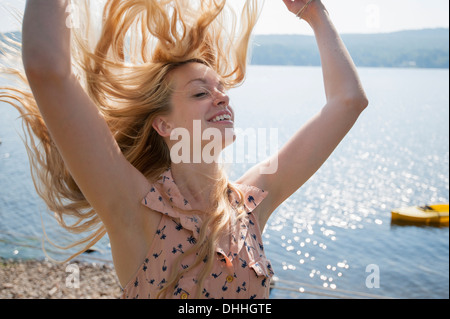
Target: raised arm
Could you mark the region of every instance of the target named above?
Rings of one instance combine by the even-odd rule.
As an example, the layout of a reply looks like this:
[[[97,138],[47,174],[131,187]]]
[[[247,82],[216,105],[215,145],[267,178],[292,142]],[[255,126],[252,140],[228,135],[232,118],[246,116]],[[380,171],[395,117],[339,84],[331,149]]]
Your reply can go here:
[[[272,212],[311,178],[324,163],[351,129],[363,110],[368,106],[368,101],[361,84],[354,64],[346,48],[334,26],[326,9],[320,0],[312,1],[302,16],[311,26],[314,30],[321,57],[327,102],[322,111],[301,128],[280,151],[277,155],[278,169],[276,173],[271,175],[261,175],[262,168],[270,163],[263,163],[253,168],[242,177],[240,182],[258,186],[268,191],[269,195],[261,208],[259,216],[261,227],[265,225]],[[289,11],[296,14],[307,4],[307,0],[283,0]]]
[[[145,179],[123,156],[105,121],[72,72],[71,61],[70,30],[66,24],[69,17],[66,11],[69,0],[27,0],[23,26],[23,62],[29,83],[41,113],[55,143],[62,156],[67,167],[84,195],[100,216],[109,230],[120,227],[119,221],[123,221],[123,216],[126,212],[131,216],[132,208],[138,208],[148,186]]]
[[[69,4],[69,0],[27,0],[23,23],[22,38],[22,56],[25,69],[28,77],[32,80],[36,77],[47,76],[53,76],[66,77],[70,76],[71,65],[70,52],[70,30],[66,25],[66,9]]]
[[[327,103],[333,103],[335,99],[341,105],[343,104],[351,107],[355,107],[358,112],[362,111],[368,106],[368,101],[358,75],[356,68],[350,55],[333,24],[327,11],[320,0],[315,0],[310,6],[305,13],[304,19],[310,24],[315,34],[320,53],[322,65]]]

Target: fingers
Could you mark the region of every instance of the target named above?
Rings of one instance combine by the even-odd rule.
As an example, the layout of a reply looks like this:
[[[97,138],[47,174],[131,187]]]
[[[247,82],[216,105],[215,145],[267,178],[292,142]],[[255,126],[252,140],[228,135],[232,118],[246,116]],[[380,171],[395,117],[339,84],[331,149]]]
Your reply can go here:
[[[284,3],[289,11],[295,14],[305,5],[304,1],[296,0],[283,0]]]

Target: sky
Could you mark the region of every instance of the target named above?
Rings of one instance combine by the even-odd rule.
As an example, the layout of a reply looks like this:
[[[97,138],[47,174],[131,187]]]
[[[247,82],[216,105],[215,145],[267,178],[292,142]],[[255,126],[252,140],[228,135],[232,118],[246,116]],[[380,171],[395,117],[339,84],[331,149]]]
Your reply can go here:
[[[337,28],[340,33],[382,33],[424,28],[449,27],[449,0],[322,0],[329,12]],[[255,31],[256,34],[312,34],[312,30],[307,23],[296,18],[292,13],[288,12],[282,0],[265,0],[265,5]],[[0,32],[20,30],[20,24],[4,9],[13,7],[23,11],[25,4],[25,0],[0,0]],[[232,3],[240,4],[244,0],[228,0]]]

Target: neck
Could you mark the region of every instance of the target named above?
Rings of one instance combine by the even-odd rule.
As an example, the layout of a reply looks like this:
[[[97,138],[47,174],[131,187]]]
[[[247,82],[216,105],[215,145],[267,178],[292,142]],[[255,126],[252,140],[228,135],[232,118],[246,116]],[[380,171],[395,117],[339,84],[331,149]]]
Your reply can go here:
[[[184,197],[191,203],[191,207],[195,210],[206,211],[212,203],[211,202],[211,194],[213,193],[217,186],[218,181],[222,178],[222,170],[218,163],[206,164],[207,163],[196,164],[186,164],[183,163],[179,164],[172,164],[172,175],[177,186]]]

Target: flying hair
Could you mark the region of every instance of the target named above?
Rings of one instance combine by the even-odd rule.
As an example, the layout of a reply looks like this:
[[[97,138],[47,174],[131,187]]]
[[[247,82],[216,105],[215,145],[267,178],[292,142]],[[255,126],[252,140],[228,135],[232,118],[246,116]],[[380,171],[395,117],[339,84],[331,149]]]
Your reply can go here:
[[[171,96],[173,91],[169,74],[178,67],[191,62],[201,63],[213,69],[219,75],[227,90],[241,85],[245,79],[252,32],[257,21],[260,7],[257,0],[244,0],[239,19],[227,0],[73,0],[71,7],[71,42],[72,70],[106,122],[126,159],[151,182],[155,183],[171,165],[169,149],[162,137],[151,126],[156,117],[171,113]],[[21,61],[20,42],[11,40],[0,46],[8,64],[0,69],[1,75],[10,79],[12,84],[7,87],[0,87],[0,102],[6,102],[19,111],[23,123],[24,139],[30,162],[31,173],[37,193],[45,202],[61,227],[69,232],[85,237],[63,249],[77,248],[78,252],[71,256],[66,262],[83,253],[97,243],[107,233],[100,218],[82,193],[69,172],[46,126],[30,88],[22,66],[14,61]],[[242,194],[228,180],[224,171],[211,196],[211,206],[197,242],[185,255],[197,254],[196,261],[187,269],[182,270],[180,257],[167,283],[160,292],[159,298],[168,296],[184,272],[205,263],[198,280],[200,288],[212,268],[215,248],[221,236],[229,235],[231,222],[245,215]],[[230,190],[236,192],[242,200],[239,206],[232,208],[228,199]],[[198,298],[202,292],[198,289]]]

